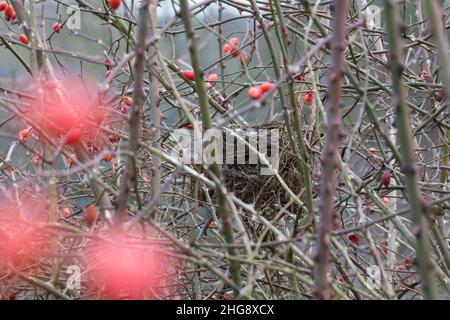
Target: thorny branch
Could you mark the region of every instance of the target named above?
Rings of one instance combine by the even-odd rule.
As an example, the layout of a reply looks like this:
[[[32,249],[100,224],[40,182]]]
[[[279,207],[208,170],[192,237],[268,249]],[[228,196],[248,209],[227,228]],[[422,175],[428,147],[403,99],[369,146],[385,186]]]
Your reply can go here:
[[[400,0],[291,1],[277,0],[132,1],[76,0],[82,16],[80,29],[70,29],[77,13],[67,13],[70,1],[8,1],[0,16],[0,299],[231,299],[448,299],[450,295],[449,212],[449,138],[448,103],[450,76],[448,32],[449,2]],[[233,158],[257,159],[257,164],[187,162],[182,151],[183,138],[213,131],[224,135],[211,140],[201,138],[201,146],[212,155],[231,153]],[[253,141],[270,144],[260,134],[269,127],[279,130],[279,167],[269,161],[271,153],[254,146]],[[71,287],[76,279],[69,271],[81,269],[79,289]],[[227,151],[227,133],[235,144]],[[257,174],[262,166],[272,174]]]

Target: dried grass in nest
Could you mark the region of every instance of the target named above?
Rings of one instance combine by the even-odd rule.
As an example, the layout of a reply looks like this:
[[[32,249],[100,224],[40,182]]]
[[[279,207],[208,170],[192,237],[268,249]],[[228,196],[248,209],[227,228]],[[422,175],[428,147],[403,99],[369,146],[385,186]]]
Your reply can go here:
[[[227,189],[245,202],[253,204],[260,213],[267,216],[271,216],[273,212],[279,210],[278,205],[285,206],[291,199],[280,183],[274,175],[261,175],[260,170],[263,164],[257,164],[224,164],[223,167],[225,182]],[[295,194],[299,194],[303,186],[303,180],[301,175],[296,168],[296,155],[294,154],[291,142],[284,124],[280,123],[266,123],[262,124],[253,124],[244,126],[236,125],[229,126],[228,129],[239,129],[244,131],[253,130],[260,133],[262,130],[279,129],[279,163],[278,172],[288,186]],[[270,154],[270,136],[269,136],[267,149],[269,158]],[[246,159],[248,156],[249,149],[246,146]]]

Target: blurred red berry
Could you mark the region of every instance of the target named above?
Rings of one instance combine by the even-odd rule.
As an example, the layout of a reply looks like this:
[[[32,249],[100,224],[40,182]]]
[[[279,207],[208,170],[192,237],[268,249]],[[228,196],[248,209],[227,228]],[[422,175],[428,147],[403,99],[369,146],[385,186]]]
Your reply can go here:
[[[234,37],[232,38],[228,41],[231,46],[236,46],[238,43],[238,38],[236,37]]]
[[[358,234],[354,233],[350,233],[348,236],[348,238],[351,242],[357,246],[361,245],[360,244],[360,238]]]
[[[208,81],[213,82],[217,81],[218,79],[218,78],[217,74],[213,73],[215,74],[211,74],[208,78]]]
[[[230,53],[233,57],[237,57],[241,55],[240,54],[239,50],[237,50],[238,38],[234,37],[230,39],[227,44],[224,45],[223,49],[224,53]]]
[[[223,52],[226,53],[230,52],[232,48],[232,46],[228,44],[225,44],[223,47]]]
[[[404,261],[404,265],[407,266],[411,266],[412,264],[412,260],[408,258],[405,258]]]
[[[29,39],[28,39],[27,35],[23,34],[20,34],[19,37],[19,39],[23,44],[28,45],[29,43]]]
[[[119,8],[121,4],[122,1],[120,0],[108,0],[108,4],[111,9],[115,10]]]
[[[377,150],[375,148],[371,147],[370,149],[369,147],[369,153],[370,151],[371,155],[375,156],[377,154]]]
[[[91,204],[85,208],[85,213],[84,218],[89,227],[95,224],[97,220],[98,216],[97,208],[96,208],[95,204]]]
[[[65,217],[69,217],[71,215],[71,211],[70,209],[66,207],[66,208],[63,209],[63,216]]]
[[[5,9],[5,16],[6,20],[11,21],[9,20],[14,20],[16,17],[16,13],[13,7],[8,5],[7,5]]]
[[[384,239],[380,241],[380,244],[382,247],[384,254],[387,254],[388,250],[386,246],[387,245],[387,241]]]
[[[120,137],[116,135],[112,134],[108,134],[107,137],[108,140],[112,143],[114,143],[120,140]]]
[[[23,142],[27,142],[32,129],[30,128],[26,128],[28,129],[24,129],[20,131],[19,132],[19,140]]]
[[[209,228],[214,229],[218,228],[217,227],[217,222],[214,220],[212,220],[209,224]]]
[[[3,1],[4,2],[0,2],[0,11],[4,11],[8,6],[7,2]]]
[[[59,33],[61,29],[61,24],[57,22],[55,22],[52,26],[53,31]]]
[[[196,80],[195,79],[195,75],[194,71],[190,70],[184,70],[183,72],[183,76],[188,79],[192,81]]]
[[[314,95],[312,91],[309,91],[305,96],[305,102],[307,103],[311,103],[313,101]]]
[[[385,205],[388,205],[390,201],[388,197],[383,197],[382,200]]]
[[[106,57],[103,62],[105,67],[108,69],[110,69],[112,65],[111,60],[107,57]]]
[[[109,153],[105,155],[102,159],[102,160],[110,162],[111,160],[112,162],[113,157],[111,153]]]
[[[299,81],[303,81],[304,79],[304,73],[300,73],[294,76],[295,80]]]
[[[260,87],[263,92],[266,92],[272,90],[275,86],[276,85],[270,82],[266,82],[262,84],[261,83]]]
[[[96,109],[95,111],[94,109],[93,115],[94,119],[97,124],[102,124],[106,116],[104,111],[101,109]]]
[[[389,170],[385,170],[382,175],[382,182],[386,189],[387,188],[388,188],[390,184],[391,180],[391,172]]]
[[[119,244],[103,244],[96,249],[94,254],[88,255],[88,259],[94,267],[90,271],[89,277],[90,285],[100,289],[102,294],[105,299],[113,300],[126,299],[135,300],[148,298],[148,292],[155,292],[160,280],[156,277],[163,273],[167,267],[163,265],[163,255],[157,252],[161,250],[151,250],[123,245],[120,240]]]
[[[235,58],[240,56],[241,55],[239,50],[233,49],[230,53],[233,55],[231,56]]]
[[[133,104],[133,99],[131,97],[125,96],[123,98],[123,102],[128,106],[132,106]]]
[[[216,82],[218,78],[217,74],[212,74],[208,77],[207,82],[207,88],[211,88],[215,85],[215,81]]]
[[[257,87],[252,87],[248,90],[248,94],[249,98],[254,99],[258,99],[262,96],[263,92],[261,88],[259,86]]]

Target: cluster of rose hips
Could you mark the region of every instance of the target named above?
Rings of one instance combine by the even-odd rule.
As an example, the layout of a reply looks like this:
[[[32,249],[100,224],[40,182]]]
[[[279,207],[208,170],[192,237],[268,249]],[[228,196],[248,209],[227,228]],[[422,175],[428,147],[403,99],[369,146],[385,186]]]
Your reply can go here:
[[[27,35],[25,34],[20,34],[19,37],[19,39],[23,44],[28,45],[29,43],[29,39]],[[57,22],[55,22],[52,26],[53,31],[57,33],[59,33],[61,29],[61,24]]]
[[[259,99],[263,96],[263,94],[271,90],[275,87],[275,84],[271,82],[266,82],[258,86],[254,86],[249,89],[247,94],[250,99],[258,100]],[[312,91],[309,91],[305,96],[305,101],[306,103],[310,103],[313,101],[314,95]]]
[[[16,19],[17,15],[13,7],[14,6],[9,5],[7,2],[3,1],[4,2],[0,2],[0,11],[4,11],[5,19],[8,21],[13,21]],[[29,40],[27,36],[28,35],[22,34],[19,35],[19,39],[23,44],[27,45],[29,44]]]
[[[13,6],[10,5],[5,1],[1,2],[0,3],[0,11],[4,11],[6,21],[13,21],[16,19],[17,15],[13,7]],[[18,38],[23,44],[28,45],[29,43],[29,39],[27,35],[25,34],[20,34]],[[57,22],[55,22],[52,27],[53,31],[59,33],[61,29],[61,24]]]
[[[227,44],[225,44],[223,48],[223,52],[226,53],[231,54],[232,57],[240,57],[242,63],[247,64],[249,62],[247,54],[245,52],[241,52],[238,47],[238,38],[234,37],[229,40]]]
[[[0,5],[0,11],[5,11],[5,17],[8,21],[12,21],[16,19],[16,14],[14,9],[11,5],[10,7],[6,2],[1,2]],[[115,10],[120,6],[121,2],[121,0],[109,0],[108,3],[111,8],[111,9]],[[23,44],[28,45],[29,43],[29,39],[27,35],[25,34],[20,34],[18,38]],[[52,30],[58,34],[61,30],[62,26],[59,22],[55,22],[52,26]],[[110,68],[109,70],[110,64],[109,66],[106,75],[107,78],[111,73]],[[105,64],[106,66],[106,61]]]
[[[44,120],[37,118],[40,123],[41,129],[45,130],[48,133],[54,134],[62,136],[62,145],[73,145],[81,141],[85,133],[85,129],[89,129],[91,121],[99,125],[103,122],[106,116],[105,112],[101,108],[96,108],[90,112],[90,117],[85,121],[80,122],[76,115],[80,110],[73,110],[67,109],[63,110],[60,108],[56,111],[52,109],[53,113],[47,113]],[[33,133],[33,126],[19,131],[18,137],[21,142],[26,143]],[[67,160],[69,166],[76,162],[76,157],[73,153]],[[108,161],[112,161],[112,155],[106,154],[102,160]],[[33,163],[38,164],[41,157],[34,157]],[[78,125],[73,126],[74,122]]]
[[[4,11],[6,21],[14,21],[16,18],[16,13],[13,7],[6,2],[4,1],[2,2],[0,2],[0,11]]]
[[[64,138],[64,144],[67,145],[72,145],[80,141],[83,134],[80,128],[76,127],[74,127],[68,131]],[[22,142],[27,142],[31,134],[33,129],[31,127],[22,130],[18,132],[19,140]]]
[[[132,106],[134,102],[132,98],[127,96],[125,96],[122,98],[122,102],[123,101],[125,105],[121,108],[122,113],[127,113],[128,111],[128,107],[130,107]]]
[[[255,86],[251,87],[248,91],[248,97],[255,100],[260,99],[263,95],[265,93],[271,90],[275,87],[275,84],[274,84],[270,82],[266,82],[258,86]]]
[[[207,82],[208,88],[210,88],[214,86],[216,81],[218,80],[218,78],[217,74],[213,73],[206,79],[205,79]],[[191,81],[195,81],[195,72],[192,70],[183,70],[182,73],[183,77]]]
[[[223,47],[224,53],[228,53],[233,57],[240,57],[242,62],[245,64],[248,64],[248,58],[245,52],[240,52],[238,45],[238,38],[232,37]],[[267,92],[271,90],[275,87],[275,84],[271,82],[264,82],[263,84],[256,86],[250,87],[247,93],[248,97],[255,100],[259,99]],[[217,74],[213,73],[206,79],[208,88],[212,88],[215,84],[218,78]],[[195,72],[192,70],[183,70],[182,74],[184,78],[191,81],[195,81]],[[305,101],[309,103],[313,101],[313,92],[308,92],[305,97]],[[303,80],[304,78],[303,74],[300,74],[294,77],[298,80]]]

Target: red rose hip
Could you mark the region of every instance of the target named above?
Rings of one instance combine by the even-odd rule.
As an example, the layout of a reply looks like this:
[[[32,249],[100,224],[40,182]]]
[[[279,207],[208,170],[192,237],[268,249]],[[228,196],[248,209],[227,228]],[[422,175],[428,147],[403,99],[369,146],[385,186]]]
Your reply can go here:
[[[11,21],[9,20],[14,20],[16,17],[16,13],[13,7],[8,5],[7,5],[5,9],[5,16],[6,20]]]
[[[248,90],[248,94],[249,98],[254,99],[258,99],[262,96],[263,92],[261,88],[259,86],[257,87],[252,87]]]
[[[121,4],[122,1],[120,0],[108,0],[108,4],[111,9],[115,10],[119,8]]]
[[[190,70],[184,70],[183,72],[183,76],[188,79],[192,81],[196,80],[195,79],[195,75],[194,71]]]
[[[305,102],[310,103],[313,101],[314,95],[312,91],[309,91],[305,96]]]
[[[61,24],[57,22],[55,22],[52,26],[53,31],[57,33],[59,33],[61,29]]]
[[[29,39],[28,39],[27,35],[23,34],[20,34],[19,37],[19,39],[23,44],[28,45],[29,43]]]
[[[261,83],[260,87],[263,92],[266,92],[272,90],[275,86],[276,85],[270,82],[266,82],[262,84]]]

